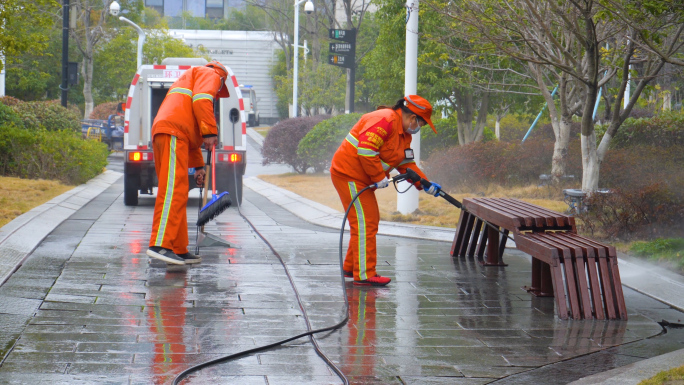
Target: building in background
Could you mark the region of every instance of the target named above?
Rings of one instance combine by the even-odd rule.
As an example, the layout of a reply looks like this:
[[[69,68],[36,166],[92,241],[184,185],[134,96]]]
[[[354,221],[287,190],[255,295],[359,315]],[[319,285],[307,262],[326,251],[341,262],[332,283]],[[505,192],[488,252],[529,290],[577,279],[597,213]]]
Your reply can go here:
[[[247,86],[252,86],[256,93],[259,108],[261,124],[271,124],[276,122],[279,118],[276,106],[277,99],[274,91],[273,82],[270,71],[277,59],[278,52],[281,48],[274,40],[272,32],[252,31],[187,30],[173,29],[169,31],[171,36],[181,39],[188,45],[195,49],[201,46],[212,60],[217,60],[231,68],[240,84]]]
[[[145,6],[156,10],[162,16],[175,17],[179,17],[182,12],[186,11],[191,13],[195,17],[220,18],[227,18],[232,9],[245,9],[245,0],[144,0]]]

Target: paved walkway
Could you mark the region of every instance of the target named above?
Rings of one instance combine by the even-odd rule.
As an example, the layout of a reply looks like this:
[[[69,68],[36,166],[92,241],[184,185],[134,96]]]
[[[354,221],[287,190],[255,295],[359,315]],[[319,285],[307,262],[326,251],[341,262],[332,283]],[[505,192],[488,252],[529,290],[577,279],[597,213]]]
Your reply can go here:
[[[122,205],[122,180],[108,173],[84,189],[100,188],[101,194],[86,193],[69,216],[61,221],[45,209],[31,219],[40,227],[51,219],[55,230],[24,239],[35,243],[24,262],[0,288],[0,384],[91,383],[167,384],[182,370],[195,363],[278,340],[305,331],[305,325],[284,272],[276,258],[232,207],[206,229],[242,247],[238,249],[203,248],[200,266],[170,268],[145,256],[154,197],[143,195],[137,208]],[[519,288],[529,283],[529,257],[512,249],[504,255],[509,267],[483,268],[474,262],[449,258],[449,242],[390,236],[378,236],[379,272],[394,279],[387,288],[358,288],[347,283],[350,322],[341,330],[317,337],[322,349],[357,384],[488,384],[565,383],[682,348],[683,332],[674,329],[665,334],[656,321],[682,319],[682,313],[631,289],[625,290],[629,322],[561,321],[554,315],[554,299],[532,297]],[[246,189],[242,212],[285,258],[315,328],[334,324],[344,315],[338,260],[339,231],[303,220],[253,190]],[[286,384],[336,384],[341,382],[314,352],[306,339],[297,340],[281,348],[203,370],[185,383]],[[195,193],[189,201],[188,218],[195,221],[199,200]],[[2,242],[16,242],[4,227]]]
[[[171,269],[144,256],[154,197],[142,197],[137,208],[123,206],[120,180],[56,228],[0,289],[4,312],[0,316],[6,340],[0,383],[167,383],[186,366],[302,332],[305,327],[281,266],[233,208],[207,229],[243,247],[239,250],[203,249],[204,262],[200,266]],[[482,384],[501,379],[509,381],[536,368],[617,345],[635,343],[662,332],[652,318],[668,312],[662,304],[628,289],[629,322],[560,322],[554,315],[553,300],[532,298],[518,288],[528,282],[529,258],[513,251],[507,254],[508,268],[485,269],[471,262],[448,258],[449,243],[380,236],[380,272],[395,279],[389,288],[363,289],[348,286],[351,320],[345,328],[318,339],[324,350],[356,384]],[[287,260],[315,328],[335,323],[343,314],[337,262],[338,232],[304,222],[261,196],[246,189],[244,213]],[[187,383],[292,384],[340,383],[303,339],[285,348],[266,352],[204,370]],[[628,363],[639,360],[645,352],[623,350],[616,362]],[[197,198],[192,198],[188,214],[191,222],[196,215]]]

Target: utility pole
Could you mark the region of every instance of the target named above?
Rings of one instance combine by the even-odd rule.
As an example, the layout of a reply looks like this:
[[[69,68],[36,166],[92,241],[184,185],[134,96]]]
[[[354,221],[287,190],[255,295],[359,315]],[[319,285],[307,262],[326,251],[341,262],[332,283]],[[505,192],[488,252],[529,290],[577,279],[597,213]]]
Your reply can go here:
[[[66,108],[67,107],[68,87],[68,49],[69,27],[69,6],[70,8],[69,0],[63,0],[63,23],[62,66],[62,82],[60,87],[61,91],[61,105]]]
[[[418,20],[419,0],[408,0],[406,4],[407,11],[406,34],[405,73],[405,95],[412,95],[417,93],[417,63],[418,41]],[[397,195],[397,210],[404,215],[414,212],[418,207],[418,190],[414,188],[410,188],[405,193]],[[420,132],[412,136],[412,148],[414,152],[414,158],[416,165],[420,167]],[[399,183],[398,190],[403,191],[411,186],[408,182],[403,181]]]

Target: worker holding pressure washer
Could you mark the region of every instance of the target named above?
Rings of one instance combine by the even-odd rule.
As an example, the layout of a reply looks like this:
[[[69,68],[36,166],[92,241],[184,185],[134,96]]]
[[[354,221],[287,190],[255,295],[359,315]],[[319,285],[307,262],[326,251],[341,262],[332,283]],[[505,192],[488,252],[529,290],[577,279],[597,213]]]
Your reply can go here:
[[[437,132],[431,120],[432,107],[428,101],[417,95],[410,95],[398,101],[393,107],[381,106],[376,111],[363,115],[347,136],[334,155],[330,169],[332,181],[345,208],[349,206],[356,194],[371,184],[376,188],[384,188],[390,184],[389,172],[396,168],[402,175],[410,168],[426,183],[426,176],[416,165],[411,147],[412,135],[418,133],[424,124],[429,124],[433,131]],[[345,277],[354,278],[354,284],[362,286],[386,286],[392,279],[376,274],[376,238],[380,217],[378,205],[373,188],[358,197],[348,215],[351,231],[351,236],[343,268]],[[440,185],[433,182],[425,191],[437,197],[441,189]],[[418,190],[423,190],[420,180],[409,180]]]
[[[214,111],[214,99],[229,97],[225,82],[228,75],[227,69],[219,62],[213,61],[203,66],[193,67],[185,71],[181,76],[170,88],[156,115],[152,129],[155,169],[158,179],[158,189],[154,212],[152,232],[147,255],[164,261],[168,263],[181,265],[201,262],[201,259],[188,251],[188,235],[186,209],[188,199],[189,183],[187,174],[189,166],[195,169],[195,181],[199,187],[204,183],[205,173],[201,149],[202,143],[208,151],[218,144],[217,127]]]

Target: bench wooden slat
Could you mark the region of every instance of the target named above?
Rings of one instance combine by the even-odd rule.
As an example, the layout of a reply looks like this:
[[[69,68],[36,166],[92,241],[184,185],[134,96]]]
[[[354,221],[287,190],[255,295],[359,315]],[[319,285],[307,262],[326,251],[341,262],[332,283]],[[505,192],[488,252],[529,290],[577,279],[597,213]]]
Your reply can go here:
[[[491,209],[500,211],[511,217],[516,217],[520,219],[528,227],[544,227],[544,218],[539,216],[533,216],[526,213],[513,207],[508,206],[505,202],[484,198],[475,198],[474,201],[486,207]]]
[[[512,229],[521,227],[522,222],[519,218],[511,216],[502,211],[479,205],[478,203],[469,198],[465,198],[463,201],[463,205],[466,209],[466,210],[488,222],[507,228]]]
[[[562,232],[557,233],[558,238],[575,245],[581,248],[586,259],[586,269],[589,276],[590,286],[590,290],[592,297],[593,305],[594,303],[593,309],[595,313],[595,317],[600,320],[605,319],[605,313],[603,309],[603,299],[601,291],[600,281],[598,275],[598,269],[597,260],[595,257],[594,248],[587,245],[572,237],[568,236],[568,233]]]
[[[566,320],[570,317],[577,319],[628,319],[620,280],[615,248],[576,234],[576,226],[574,218],[521,200],[509,198],[465,198],[461,218],[452,246],[452,255],[472,258],[475,254],[485,265],[503,265],[503,254],[507,237],[490,228],[489,224],[501,229],[501,233],[514,235],[517,248],[533,257],[532,266],[532,286],[524,289],[535,295],[555,295],[559,317]],[[485,250],[488,257],[484,261]]]
[[[547,218],[547,226],[553,226],[562,227],[569,226],[569,221],[567,220],[569,217],[542,207],[534,205],[524,201],[518,199],[508,198],[500,198],[504,201],[517,204],[521,209],[530,210],[528,211],[537,215],[542,216]]]

